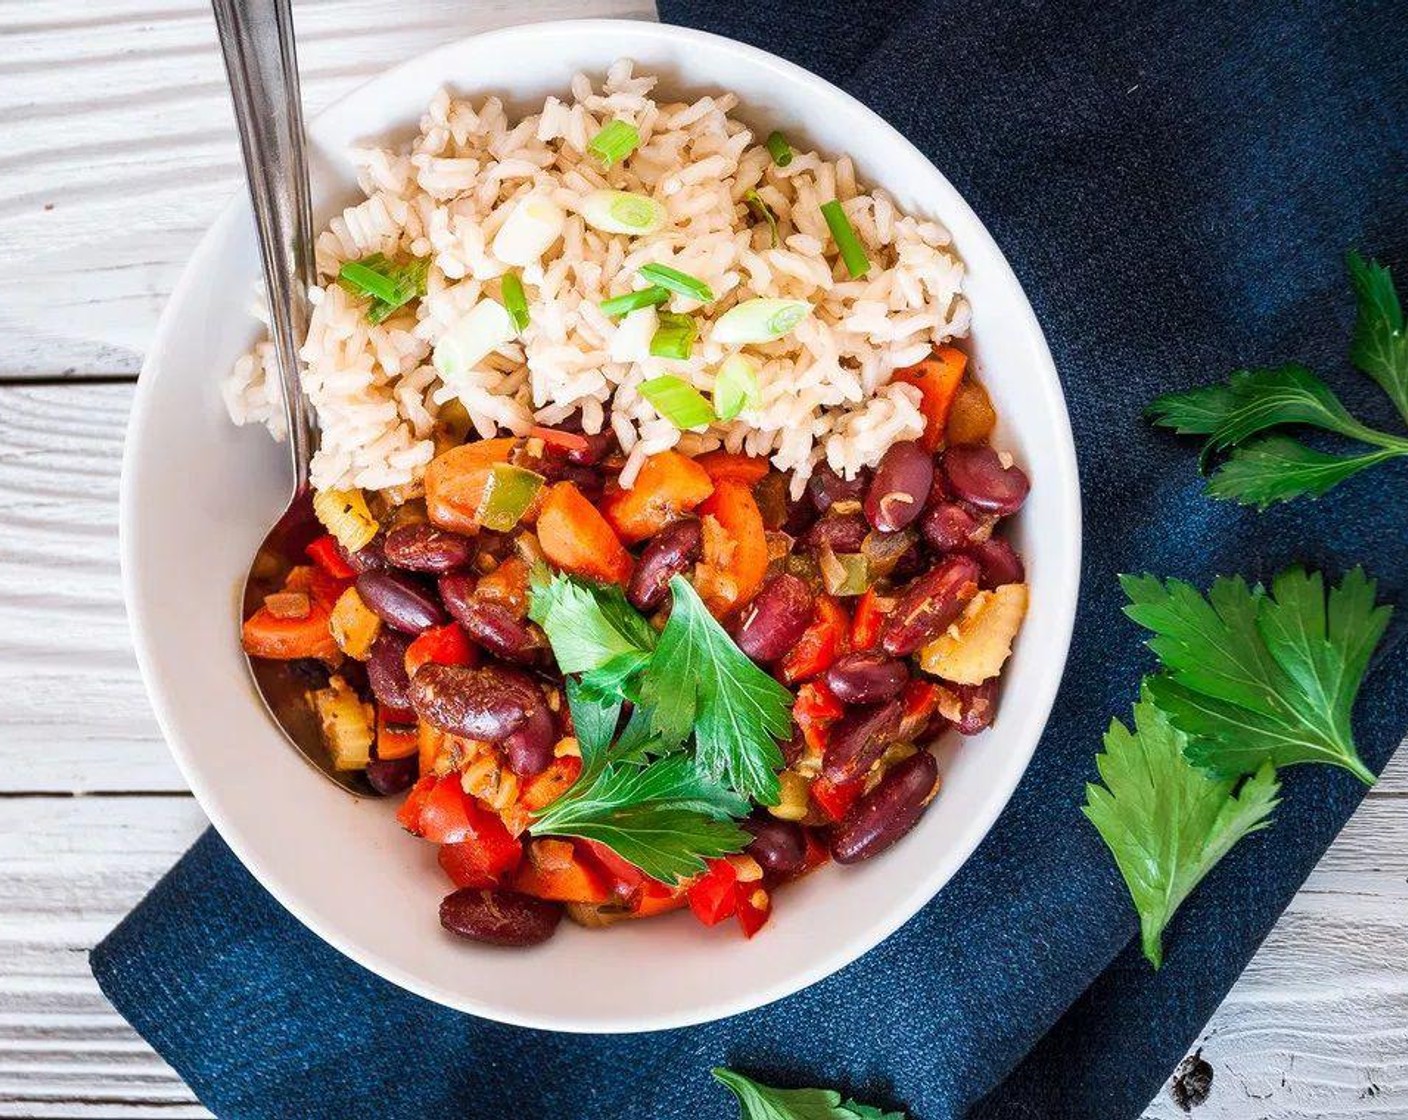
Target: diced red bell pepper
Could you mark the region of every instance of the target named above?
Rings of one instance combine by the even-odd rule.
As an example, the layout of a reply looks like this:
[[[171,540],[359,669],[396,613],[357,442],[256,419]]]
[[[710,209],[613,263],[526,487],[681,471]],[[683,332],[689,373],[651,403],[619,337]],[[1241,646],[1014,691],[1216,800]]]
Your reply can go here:
[[[312,540],[305,550],[306,555],[326,573],[336,579],[343,580],[353,579],[357,574],[356,570],[344,560],[339,551],[336,539],[329,533]]]
[[[850,620],[844,609],[832,597],[824,595],[818,597],[812,622],[792,650],[785,655],[780,664],[782,677],[788,684],[810,679],[822,673],[844,652],[850,629]]]
[[[771,914],[772,906],[770,894],[760,883],[741,884],[737,888],[737,919],[745,937],[751,939],[767,922]]]
[[[546,444],[560,448],[566,451],[586,451],[592,445],[585,435],[543,426],[533,426],[529,432],[530,438],[539,438]]]
[[[795,877],[799,877],[812,871],[830,861],[830,852],[817,829],[809,828],[804,828],[805,853],[802,867]]]
[[[709,860],[707,872],[690,886],[687,893],[690,907],[697,918],[706,925],[713,926],[734,915],[738,907],[737,874],[732,864],[726,859]]]
[[[442,845],[437,854],[438,863],[456,886],[486,889],[499,885],[516,870],[521,861],[522,847],[516,840],[505,844],[497,836],[492,843],[473,839]]]
[[[682,888],[669,886],[656,880],[647,878],[641,888],[633,905],[633,913],[638,917],[649,917],[683,908],[688,904],[686,891]]]
[[[801,730],[806,742],[813,752],[821,753],[825,751],[829,726],[844,715],[844,706],[824,682],[812,680],[799,689],[793,708],[793,718]]]
[[[420,817],[430,793],[439,779],[433,774],[422,775],[408,793],[397,813],[397,820],[403,828],[415,835],[420,835]]]
[[[478,663],[478,651],[471,643],[458,623],[451,622],[445,625],[428,629],[413,640],[406,649],[405,662],[408,675],[413,678],[420,667],[427,663],[447,665],[474,665]]]
[[[673,889],[650,878],[642,871],[607,846],[596,841],[585,840],[579,842],[585,857],[594,862],[610,882],[613,896],[626,905],[635,908],[649,885],[655,885],[667,893]]]
[[[512,888],[521,893],[546,900],[592,904],[603,904],[612,898],[611,886],[606,877],[578,853],[571,842],[553,839],[533,841],[529,846],[528,857],[512,880]]]
[[[940,686],[930,681],[916,679],[909,682],[901,692],[902,716],[897,736],[900,741],[911,741],[921,736],[930,725],[942,699],[943,691]]]
[[[414,834],[437,844],[473,843],[482,850],[486,867],[517,865],[520,846],[495,813],[485,808],[464,792],[458,774],[438,777],[429,775],[417,782],[398,816],[400,823]]]
[[[831,821],[840,821],[860,796],[864,788],[864,778],[841,784],[833,783],[823,776],[812,782],[810,792],[812,799]]]
[[[876,646],[887,613],[879,607],[880,598],[872,587],[862,595],[857,604],[851,630],[851,649],[856,650],[870,650]]]
[[[563,794],[579,778],[582,768],[581,758],[574,756],[566,756],[555,759],[546,769],[526,781],[519,795],[518,804],[530,811],[542,809]]]

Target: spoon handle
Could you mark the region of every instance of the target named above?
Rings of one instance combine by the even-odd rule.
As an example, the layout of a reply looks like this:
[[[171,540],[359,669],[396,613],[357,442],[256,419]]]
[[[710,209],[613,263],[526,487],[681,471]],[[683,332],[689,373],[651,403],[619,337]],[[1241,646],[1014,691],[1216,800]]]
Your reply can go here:
[[[310,195],[290,0],[211,0],[228,75],[259,242],[275,352],[285,406],[297,496],[306,491],[314,441],[313,414],[299,381],[297,353],[307,331],[309,316],[308,289],[314,278]]]

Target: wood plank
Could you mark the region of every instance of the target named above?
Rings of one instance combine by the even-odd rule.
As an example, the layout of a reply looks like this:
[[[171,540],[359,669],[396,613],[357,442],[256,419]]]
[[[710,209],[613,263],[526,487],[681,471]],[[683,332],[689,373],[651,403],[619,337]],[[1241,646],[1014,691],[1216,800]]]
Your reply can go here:
[[[60,0],[0,5],[0,34],[7,46],[0,68],[0,123],[7,141],[0,157],[0,259],[26,261],[0,280],[0,376],[136,372],[162,306],[198,237],[242,186],[237,144],[209,5],[190,0],[88,0],[80,6]],[[448,41],[509,24],[585,16],[655,18],[652,0],[540,0],[528,6],[511,0],[419,0],[390,20],[381,0],[338,0],[296,5],[304,101],[313,113],[375,73]]]

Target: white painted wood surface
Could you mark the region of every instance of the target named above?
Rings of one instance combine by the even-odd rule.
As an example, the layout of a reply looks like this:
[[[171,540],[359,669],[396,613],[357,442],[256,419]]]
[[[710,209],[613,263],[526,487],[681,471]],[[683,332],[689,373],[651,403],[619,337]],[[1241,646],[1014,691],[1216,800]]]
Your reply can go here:
[[[133,662],[120,599],[116,554],[116,492],[123,427],[134,375],[164,299],[196,238],[239,184],[237,155],[208,7],[195,0],[0,0],[0,272],[0,681],[6,705],[0,720],[0,1117],[207,1117],[178,1078],[106,1004],[88,972],[86,954],[198,835],[205,822],[161,743]],[[1211,1023],[1202,1042],[1216,1079],[1201,1120],[1408,1117],[1408,760],[1405,756],[1368,798]],[[523,19],[527,6],[495,0],[300,0],[297,7],[306,96],[314,109],[385,65],[476,29]],[[552,0],[531,6],[534,18],[595,14],[650,16],[648,0]],[[1145,1120],[1172,1120],[1181,1114],[1162,1093]]]

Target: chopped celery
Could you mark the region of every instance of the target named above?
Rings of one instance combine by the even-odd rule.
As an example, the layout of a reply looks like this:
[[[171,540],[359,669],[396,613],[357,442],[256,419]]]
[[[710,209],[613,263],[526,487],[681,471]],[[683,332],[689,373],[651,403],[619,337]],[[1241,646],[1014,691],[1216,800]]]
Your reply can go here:
[[[356,552],[368,544],[377,533],[379,526],[371,514],[361,490],[357,489],[319,491],[313,496],[313,509],[316,517],[347,551]]]
[[[836,553],[828,548],[823,548],[818,558],[824,585],[828,593],[835,596],[854,596],[863,594],[870,588],[869,565],[865,556],[858,553]]]
[[[324,744],[330,754],[334,769],[341,771],[364,769],[370,760],[374,734],[374,717],[372,705],[363,701],[341,676],[335,675],[330,678],[328,687],[310,694]]]
[[[348,587],[337,600],[331,613],[329,623],[332,636],[343,653],[356,660],[367,660],[372,646],[381,631],[381,619],[367,607],[355,587]]]

